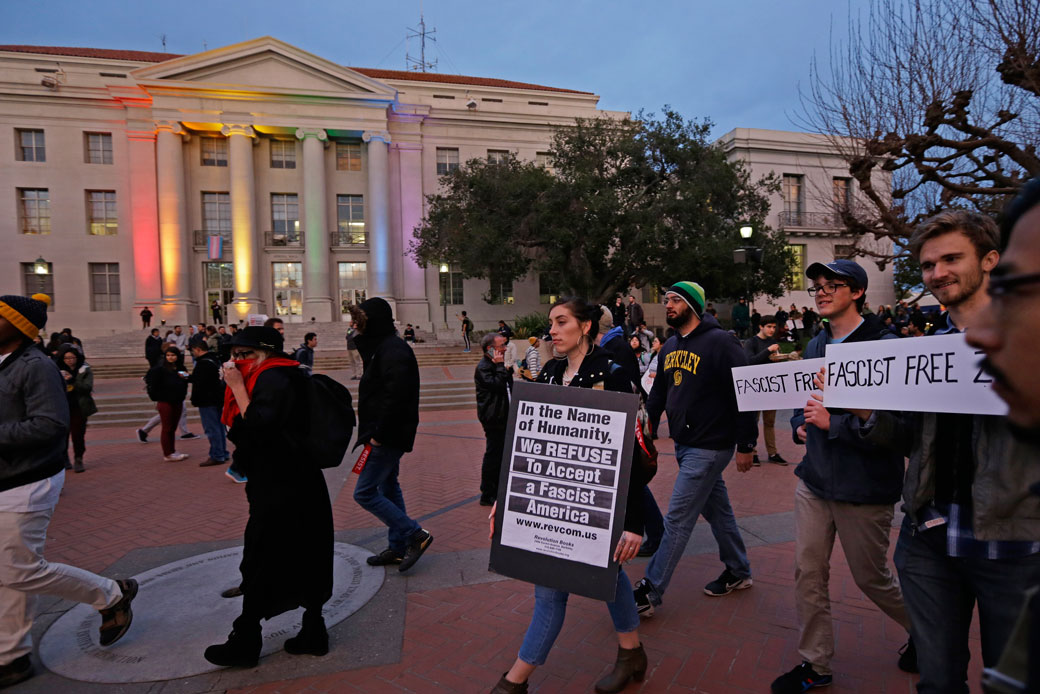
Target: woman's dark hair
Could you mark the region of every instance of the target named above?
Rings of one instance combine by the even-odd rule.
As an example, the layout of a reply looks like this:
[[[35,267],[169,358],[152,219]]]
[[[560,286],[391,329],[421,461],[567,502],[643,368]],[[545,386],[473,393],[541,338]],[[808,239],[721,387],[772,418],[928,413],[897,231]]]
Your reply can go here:
[[[163,354],[164,358],[162,364],[163,367],[171,370],[183,370],[184,366],[184,357],[181,351],[176,347],[171,345],[164,350]],[[164,356],[171,353],[175,354],[177,357],[176,363],[172,365],[167,361],[166,361]]]
[[[584,298],[575,296],[569,296],[567,297],[562,297],[550,307],[550,311],[555,308],[561,306],[565,307],[579,322],[591,322],[591,326],[588,335],[590,341],[594,341],[598,337],[599,321],[602,314],[602,309],[601,305],[590,302]]]

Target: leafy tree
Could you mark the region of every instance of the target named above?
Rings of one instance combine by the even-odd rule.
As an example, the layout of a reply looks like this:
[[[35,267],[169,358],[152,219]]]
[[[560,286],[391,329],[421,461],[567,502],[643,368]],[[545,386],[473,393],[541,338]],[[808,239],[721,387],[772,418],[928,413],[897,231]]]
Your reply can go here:
[[[815,60],[811,68],[810,90],[804,97],[806,127],[829,136],[848,163],[850,173],[857,182],[862,204],[841,214],[848,229],[862,237],[872,236],[890,243],[863,246],[859,252],[883,261],[906,255],[906,243],[916,224],[942,209],[961,207],[996,214],[1025,181],[1040,174],[1040,4],[1035,0],[872,0],[865,19],[851,19],[847,39],[833,44],[829,69],[821,70]]]
[[[733,297],[749,290],[775,297],[783,292],[791,259],[783,233],[765,226],[769,193],[779,189],[774,176],[753,182],[742,162],[729,162],[721,148],[708,140],[711,122],[689,122],[670,110],[659,119],[642,113],[637,120],[608,118],[581,120],[556,132],[551,152],[552,171],[510,157],[498,164],[476,158],[441,178],[441,192],[428,197],[428,214],[417,228],[409,251],[421,265],[451,261],[466,276],[513,281],[534,273],[546,273],[564,290],[603,301],[618,292],[645,285],[667,286],[680,279],[698,280],[712,297]],[[742,244],[737,228],[747,222],[755,228],[754,244],[764,250],[761,262],[735,267],[731,252]]]

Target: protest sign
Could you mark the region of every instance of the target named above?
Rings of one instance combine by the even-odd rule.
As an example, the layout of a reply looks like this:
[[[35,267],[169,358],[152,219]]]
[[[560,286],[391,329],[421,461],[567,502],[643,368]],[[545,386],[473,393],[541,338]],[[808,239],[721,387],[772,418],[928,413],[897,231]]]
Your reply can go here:
[[[612,558],[623,529],[629,482],[638,395],[519,382],[513,388],[500,483],[489,569],[506,576],[602,600],[614,600],[618,566]]]
[[[263,326],[268,319],[268,315],[264,314],[251,314],[253,313],[247,315],[247,326],[253,327],[258,326]]]
[[[816,389],[813,383],[813,376],[824,366],[825,358],[777,362],[767,364],[733,368],[731,372],[739,411],[752,411],[802,408],[810,397],[810,392]]]
[[[983,354],[967,344],[962,333],[941,336],[828,345],[826,355],[825,403],[827,407],[994,415],[1005,415],[1008,407],[991,388],[991,378],[978,366]]]

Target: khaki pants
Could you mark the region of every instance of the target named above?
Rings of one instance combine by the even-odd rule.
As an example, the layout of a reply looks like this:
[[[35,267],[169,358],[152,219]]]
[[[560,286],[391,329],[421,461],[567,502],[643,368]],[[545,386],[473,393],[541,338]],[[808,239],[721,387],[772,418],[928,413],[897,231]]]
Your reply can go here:
[[[36,595],[48,595],[87,604],[99,610],[114,605],[123,597],[116,581],[67,565],[47,562],[42,555],[48,527],[53,509],[24,513],[0,512],[0,665],[4,665],[32,651],[31,630],[36,604]]]
[[[761,411],[761,417],[763,424],[763,434],[768,455],[772,456],[777,454],[776,442],[774,424],[775,426],[776,410],[770,411]]]
[[[363,361],[359,351],[357,350],[348,350],[348,353],[350,360],[352,372],[352,376],[359,378],[363,375]]]
[[[855,504],[822,500],[815,496],[800,480],[795,493],[796,550],[795,582],[797,610],[800,626],[799,654],[820,674],[831,674],[830,663],[834,653],[834,643],[828,587],[831,555],[836,533],[839,538],[854,580],[863,593],[885,613],[909,632],[910,622],[904,606],[899,585],[887,564],[887,552],[894,510],[892,505]]]

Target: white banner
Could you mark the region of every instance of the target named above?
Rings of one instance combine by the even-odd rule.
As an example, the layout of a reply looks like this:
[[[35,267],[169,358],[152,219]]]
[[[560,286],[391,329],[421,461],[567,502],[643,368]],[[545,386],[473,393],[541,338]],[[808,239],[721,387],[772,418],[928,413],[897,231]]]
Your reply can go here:
[[[816,389],[813,383],[813,377],[826,362],[824,358],[789,361],[735,368],[731,371],[739,411],[752,411],[803,408],[810,396],[810,392]]]
[[[843,408],[1000,415],[1007,414],[1007,406],[991,388],[991,378],[978,367],[983,354],[967,344],[962,333],[949,335],[828,345],[826,355],[825,406]]]

